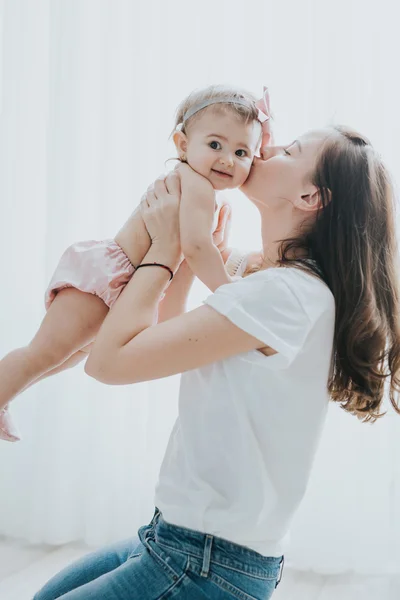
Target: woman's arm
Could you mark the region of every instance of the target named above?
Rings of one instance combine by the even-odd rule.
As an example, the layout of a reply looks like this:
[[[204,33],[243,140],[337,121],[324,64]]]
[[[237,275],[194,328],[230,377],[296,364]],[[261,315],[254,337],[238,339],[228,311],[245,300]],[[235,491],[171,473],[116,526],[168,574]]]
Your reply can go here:
[[[164,299],[160,302],[158,323],[162,322],[186,312],[187,299],[194,280],[195,276],[186,259],[181,264],[171,284],[166,291]],[[218,217],[218,223],[213,234],[213,242],[220,252],[223,263],[225,264],[232,250],[227,247],[229,237],[231,222],[231,210],[229,204],[225,201],[221,206]]]
[[[209,306],[204,306],[156,325],[157,306],[169,279],[169,273],[161,267],[153,266],[137,270],[107,316],[97,336],[85,367],[86,372],[103,383],[112,384],[125,384],[161,378],[189,370],[244,352],[265,347],[263,343],[234,325],[227,319]],[[162,193],[158,193],[158,198],[152,204],[150,215],[155,219],[155,223],[150,219],[145,223],[150,233],[150,224],[153,228],[153,244],[143,262],[160,262],[175,270],[180,262],[180,250],[174,241],[176,237],[171,226],[172,221],[179,233],[178,212],[172,216],[168,212],[168,206],[163,208]]]
[[[184,260],[181,264],[171,283],[167,289],[164,297],[159,304],[158,313],[158,323],[163,322],[179,315],[186,311],[187,299],[195,277],[186,260]]]
[[[164,269],[157,267],[147,267],[137,271],[107,316],[97,336],[93,347],[85,366],[86,373],[103,383],[115,385],[122,385],[161,378],[180,373],[232,356],[255,349],[265,348],[265,344],[242,330],[212,308],[205,305],[159,324],[155,324],[158,301],[168,281],[168,274]],[[166,253],[155,253],[151,250],[144,260],[158,261]]]
[[[188,296],[195,276],[187,261],[185,259],[181,264],[171,284],[166,291],[165,298],[160,302],[158,323],[162,322],[186,312],[186,305]],[[231,221],[231,212],[229,204],[224,202],[219,212],[219,217],[217,226],[213,234],[213,243],[218,249],[221,255],[223,263],[225,264],[232,250],[227,247],[229,237]]]

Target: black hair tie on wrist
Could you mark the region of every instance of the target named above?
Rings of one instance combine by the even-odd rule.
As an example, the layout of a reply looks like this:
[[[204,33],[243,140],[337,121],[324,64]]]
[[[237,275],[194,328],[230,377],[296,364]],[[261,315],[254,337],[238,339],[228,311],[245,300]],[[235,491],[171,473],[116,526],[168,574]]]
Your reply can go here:
[[[170,276],[170,281],[171,281],[174,275],[172,270],[167,266],[159,263],[154,262],[152,263],[144,263],[137,266],[135,270],[137,270],[142,267],[152,266],[156,266],[161,267],[165,269],[169,272]]]

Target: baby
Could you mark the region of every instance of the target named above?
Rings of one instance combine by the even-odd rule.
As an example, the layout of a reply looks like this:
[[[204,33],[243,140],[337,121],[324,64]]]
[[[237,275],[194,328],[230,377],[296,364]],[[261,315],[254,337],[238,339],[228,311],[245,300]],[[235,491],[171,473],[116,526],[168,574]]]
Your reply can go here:
[[[12,420],[8,407],[9,402],[21,392],[40,380],[74,366],[86,358],[90,347],[107,313],[134,273],[136,256],[141,255],[139,245],[150,241],[138,208],[113,239],[98,241],[83,241],[72,245],[63,254],[45,294],[46,314],[33,340],[26,346],[12,351],[0,361],[0,439],[12,442],[20,440],[18,431]],[[255,155],[262,141],[265,146],[269,139],[269,99],[265,87],[263,98],[257,102],[250,93],[224,86],[212,86],[191,94],[178,108],[173,138],[180,162],[187,163],[215,191],[240,187],[247,179]],[[181,238],[190,239],[198,234],[199,224],[189,206],[181,206],[180,220]],[[231,276],[239,274],[243,256],[234,251],[229,257],[225,266]],[[144,232],[140,240],[137,235],[139,218]],[[184,185],[182,180],[182,202],[184,198]]]

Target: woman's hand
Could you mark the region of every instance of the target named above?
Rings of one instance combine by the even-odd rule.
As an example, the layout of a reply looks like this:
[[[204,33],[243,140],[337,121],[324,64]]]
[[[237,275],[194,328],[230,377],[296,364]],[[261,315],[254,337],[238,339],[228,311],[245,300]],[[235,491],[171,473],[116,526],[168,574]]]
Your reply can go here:
[[[152,245],[160,248],[169,256],[179,257],[179,263],[181,258],[179,215],[181,193],[180,180],[178,173],[173,172],[164,177],[164,176],[157,179],[154,184],[150,186],[142,198],[140,206],[141,214],[152,242]]]

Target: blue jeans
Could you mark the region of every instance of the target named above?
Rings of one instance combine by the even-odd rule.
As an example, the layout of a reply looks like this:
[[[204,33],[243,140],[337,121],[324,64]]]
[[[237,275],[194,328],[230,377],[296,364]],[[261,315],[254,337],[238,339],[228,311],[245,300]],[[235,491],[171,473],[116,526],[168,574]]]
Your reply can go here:
[[[155,600],[178,598],[184,600],[203,600],[207,599],[224,600],[268,600],[279,582],[283,565],[283,558],[265,557],[252,550],[217,537],[166,523],[157,508],[150,524],[139,529],[137,538],[122,542],[84,557],[55,576],[35,595],[34,600]]]

